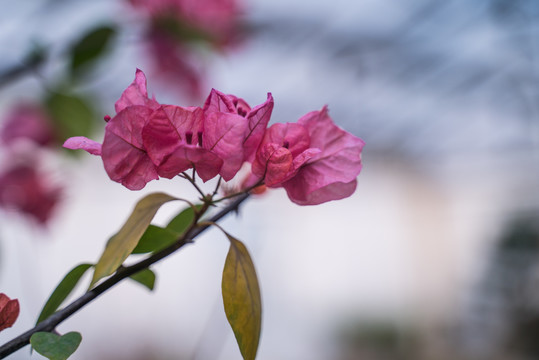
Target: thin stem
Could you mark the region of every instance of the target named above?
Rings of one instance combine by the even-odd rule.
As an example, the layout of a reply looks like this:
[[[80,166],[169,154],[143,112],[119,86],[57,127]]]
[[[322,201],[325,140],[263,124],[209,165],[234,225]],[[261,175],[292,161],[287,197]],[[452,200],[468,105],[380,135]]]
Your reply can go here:
[[[212,203],[215,204],[224,200],[230,199],[236,197],[241,196],[241,195],[250,193],[250,191],[264,184],[262,179],[259,182],[241,191],[228,195],[216,200],[213,200]]]
[[[212,198],[216,195],[220,187],[222,179],[222,176],[219,176],[217,184],[214,191],[212,195]]]
[[[202,197],[202,199],[206,199],[206,195],[201,189],[195,182],[194,177],[189,176],[186,172],[182,172],[180,176],[188,180],[196,189]]]
[[[198,226],[196,222],[174,244],[132,265],[120,269],[114,274],[103,282],[87,292],[62,309],[58,311],[45,320],[36,325],[36,326],[1,346],[0,349],[0,360],[29,344],[30,337],[36,332],[44,331],[49,332],[53,331],[58,325],[109,289],[124,279],[141,271],[173,253],[185,245],[192,242],[199,235],[206,230],[209,226]],[[208,220],[212,222],[217,222],[232,211],[237,210],[241,203],[249,197],[249,193],[244,193]]]

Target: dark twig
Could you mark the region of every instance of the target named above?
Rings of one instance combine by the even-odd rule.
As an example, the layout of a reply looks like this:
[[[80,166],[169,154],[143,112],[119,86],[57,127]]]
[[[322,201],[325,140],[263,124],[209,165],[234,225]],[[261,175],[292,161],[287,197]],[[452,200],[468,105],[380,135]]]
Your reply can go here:
[[[34,327],[0,347],[0,360],[29,344],[30,337],[36,332],[45,331],[53,331],[58,325],[109,289],[124,279],[146,268],[173,253],[190,242],[207,229],[209,225],[192,227],[171,246],[137,263],[120,269],[113,275],[94,288],[90,290],[68,305]],[[221,210],[209,219],[210,222],[217,222],[232,211],[237,210],[241,203],[249,197],[249,193],[244,193],[236,198]]]

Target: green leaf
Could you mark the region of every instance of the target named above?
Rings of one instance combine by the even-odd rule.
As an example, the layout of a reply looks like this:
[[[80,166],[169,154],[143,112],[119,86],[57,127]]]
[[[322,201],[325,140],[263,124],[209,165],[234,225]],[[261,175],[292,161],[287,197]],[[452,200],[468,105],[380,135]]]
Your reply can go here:
[[[112,27],[104,26],[92,30],[88,33],[73,46],[71,52],[71,73],[74,75],[78,75],[82,70],[87,69],[88,65],[92,64],[102,56],[105,52],[109,43],[116,32]]]
[[[230,246],[223,271],[222,286],[222,291],[225,313],[234,333],[242,355],[245,360],[254,360],[257,352],[261,329],[261,297],[257,277],[253,263],[247,249],[241,242],[225,232],[226,235],[230,241]]]
[[[156,276],[154,272],[149,269],[145,269],[135,274],[130,276],[131,279],[141,284],[149,289],[150,291],[154,289],[155,282]]]
[[[51,360],[66,360],[75,352],[82,340],[81,334],[77,332],[70,332],[62,336],[48,332],[36,332],[31,336],[30,341],[32,348],[40,354]]]
[[[81,264],[72,269],[63,279],[58,285],[50,296],[43,308],[37,320],[36,324],[41,322],[46,319],[56,311],[62,303],[69,295],[73,290],[81,278],[88,269],[94,265],[90,264]]]
[[[180,235],[184,233],[184,232],[188,227],[194,221],[195,215],[195,211],[192,207],[188,207],[181,212],[176,216],[167,224],[166,228],[175,232]],[[194,207],[198,212],[203,206],[202,204],[194,205]]]
[[[166,194],[162,193],[154,193],[146,196],[138,202],[125,224],[121,228],[118,233],[113,236],[108,243],[101,257],[95,267],[94,275],[90,287],[91,287],[99,280],[114,273],[128,256],[132,253],[140,239],[150,224],[158,209],[165,203],[177,199]]]
[[[95,116],[93,112],[92,107],[87,101],[75,95],[58,93],[51,93],[45,103],[52,120],[54,123],[59,142],[63,142],[66,138],[74,136],[90,136],[93,126]]]
[[[153,225],[149,225],[145,232],[132,252],[132,254],[141,254],[159,251],[173,244],[177,239],[181,235],[177,233],[168,229]]]
[[[195,218],[195,213],[192,207],[188,207],[182,211],[171,220],[165,228],[153,225],[149,225],[147,229],[132,252],[132,254],[140,254],[152,252],[157,252],[173,244],[187,229],[193,222]],[[193,206],[198,210],[204,206],[201,204]]]

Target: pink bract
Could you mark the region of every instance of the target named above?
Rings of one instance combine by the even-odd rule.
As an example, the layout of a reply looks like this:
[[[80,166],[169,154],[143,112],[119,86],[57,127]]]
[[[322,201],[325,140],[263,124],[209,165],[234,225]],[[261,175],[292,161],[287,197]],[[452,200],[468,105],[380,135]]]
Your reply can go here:
[[[147,153],[142,140],[142,130],[146,123],[153,110],[145,106],[131,106],[124,109],[108,122],[105,129],[105,135],[102,147],[102,157],[105,169],[110,178],[115,181],[120,183],[131,190],[141,190],[149,181],[158,179],[156,166],[151,160]]]
[[[124,91],[121,96],[119,100],[115,104],[115,109],[117,114],[128,107],[138,105],[147,107],[151,109],[156,109],[161,105],[154,99],[149,99],[147,91],[147,83],[145,75],[140,69],[136,69],[135,79]]]
[[[328,114],[326,106],[322,110],[309,113],[302,117],[297,124],[275,124],[268,129],[258,150],[255,162],[253,162],[252,170],[255,175],[264,179],[267,186],[272,187],[283,187],[292,201],[300,205],[313,205],[344,198],[349,196],[356,190],[356,178],[362,169],[361,152],[364,145],[363,141],[335,125]]]
[[[82,136],[73,137],[69,138],[64,142],[63,147],[72,150],[83,149],[89,153],[93,155],[101,156],[102,152],[102,144],[96,142],[92,140]]]
[[[10,327],[15,323],[18,317],[20,309],[19,308],[19,303],[17,299],[11,299],[3,293],[0,293],[0,331]]]
[[[245,131],[242,142],[242,152],[243,158],[241,162],[246,161],[251,162],[254,160],[257,149],[262,140],[272,113],[274,102],[272,95],[268,92],[266,101],[252,109],[244,100],[233,95],[227,95],[213,88],[205,103],[204,108],[205,114],[218,113],[222,114],[225,113],[235,114],[240,117],[234,117],[237,122],[245,122]],[[246,121],[241,119],[242,118],[246,119]]]
[[[105,130],[105,137],[102,145],[84,137],[76,137],[65,140],[64,147],[71,149],[82,149],[92,154],[101,156],[107,173],[112,180],[120,183],[131,190],[140,190],[151,180],[158,179],[157,168],[148,155],[142,141],[142,130],[148,121],[151,114],[161,106],[155,99],[148,97],[146,86],[146,79],[144,74],[141,70],[137,69],[134,80],[123,93],[115,105],[117,115],[108,121]]]
[[[269,187],[280,187],[283,182],[295,176],[301,166],[320,152],[320,150],[315,148],[310,148],[310,137],[307,129],[301,125],[294,123],[278,123],[273,125],[266,131],[255,160],[252,165],[252,172],[259,177],[264,179],[264,183]]]
[[[314,205],[333,200],[343,199],[352,195],[356,188],[357,183],[356,179],[362,169],[361,152],[365,144],[363,140],[349,133],[335,125],[328,113],[327,106],[321,110],[308,113],[298,120],[299,124],[304,126],[308,130],[311,140],[311,147],[322,150],[317,156],[311,159],[298,171],[297,175],[282,184],[290,199],[300,205]]]
[[[160,176],[171,178],[182,172],[194,167],[201,178],[206,181],[216,176],[221,169],[223,162],[216,154],[208,149],[204,141],[204,118],[202,109],[195,107],[182,107],[170,105],[164,105],[152,114],[147,125],[143,130],[142,135],[145,147],[151,159],[158,167],[158,172]]]

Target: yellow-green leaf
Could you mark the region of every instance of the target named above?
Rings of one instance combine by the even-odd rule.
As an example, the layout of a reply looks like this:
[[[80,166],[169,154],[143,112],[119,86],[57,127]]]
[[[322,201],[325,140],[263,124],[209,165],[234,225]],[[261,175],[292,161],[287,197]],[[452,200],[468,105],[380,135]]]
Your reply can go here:
[[[162,193],[153,193],[140,200],[126,222],[117,234],[112,237],[108,243],[101,257],[95,267],[94,275],[90,286],[92,286],[99,280],[114,273],[135,248],[138,242],[150,224],[158,209],[165,203],[177,199],[166,194]]]
[[[245,360],[254,360],[257,352],[261,328],[261,297],[257,277],[253,263],[246,247],[239,241],[225,232],[230,242],[230,248],[225,263],[222,281],[222,291],[225,313],[234,333],[242,355]]]

